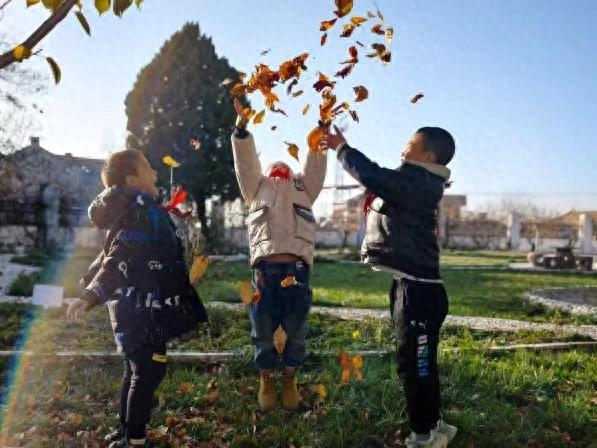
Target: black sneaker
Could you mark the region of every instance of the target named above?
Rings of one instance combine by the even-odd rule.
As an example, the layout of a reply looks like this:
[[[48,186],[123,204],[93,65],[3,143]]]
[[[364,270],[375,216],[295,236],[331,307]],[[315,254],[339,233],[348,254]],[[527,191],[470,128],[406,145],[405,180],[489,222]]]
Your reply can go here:
[[[109,448],[128,448],[128,446],[127,442],[124,437],[120,439],[112,442],[108,447]]]

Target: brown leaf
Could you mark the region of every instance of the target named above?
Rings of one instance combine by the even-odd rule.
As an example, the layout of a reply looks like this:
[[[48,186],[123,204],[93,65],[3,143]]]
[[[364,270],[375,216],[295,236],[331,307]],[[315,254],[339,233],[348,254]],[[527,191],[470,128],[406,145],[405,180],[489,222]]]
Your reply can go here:
[[[353,0],[335,0],[335,3],[338,10],[333,13],[335,13],[337,17],[343,17],[348,14],[349,14],[353,7]]]
[[[311,151],[319,151],[319,144],[324,137],[325,139],[325,133],[319,128],[321,127],[315,127],[309,134],[307,138],[307,140],[308,146]]]
[[[219,391],[216,390],[209,393],[204,397],[206,402],[210,404],[212,404],[216,401],[219,396]]]
[[[410,102],[413,104],[417,103],[418,101],[424,97],[424,95],[423,93],[419,93],[417,94],[411,98]]]
[[[371,30],[374,34],[383,35],[385,34],[385,32],[382,28],[382,25],[384,24],[378,23],[373,26]]]
[[[310,107],[310,105],[306,105],[303,109],[302,111],[302,115],[306,115],[307,114]]]
[[[350,37],[356,28],[358,26],[352,23],[348,23],[350,24],[345,24],[343,28],[343,33],[342,31],[341,37]]]
[[[274,131],[277,129],[277,125],[276,127],[275,125],[271,127],[271,130]]]
[[[248,85],[243,83],[238,83],[232,87],[230,91],[233,96],[240,96],[246,94],[247,92]]]
[[[333,27],[337,20],[337,18],[334,18],[334,19],[326,21],[323,21],[321,22],[320,31],[324,32],[327,31]]]
[[[356,16],[351,18],[351,22],[356,25],[359,26],[363,23],[367,21],[369,19],[362,17]]]
[[[239,296],[241,300],[245,305],[249,305],[252,303],[253,299],[253,292],[252,283],[249,281],[243,281],[241,284],[239,291]]]
[[[326,33],[324,33],[321,38],[320,45],[323,46],[324,46],[327,41],[327,38],[328,34]]]
[[[183,382],[179,384],[179,386],[178,391],[183,394],[188,394],[192,391],[193,387],[193,383],[191,382]]]
[[[289,95],[291,93],[292,89],[298,82],[298,78],[294,78],[288,85],[286,91],[287,95]]]
[[[321,92],[325,87],[333,88],[335,84],[335,82],[330,81],[330,79],[325,75],[320,72],[319,73],[319,78],[317,82],[313,85],[314,88],[317,92]]]
[[[349,64],[341,70],[334,75],[337,77],[339,77],[344,78],[349,75],[354,67],[354,64]]]
[[[279,325],[278,327],[274,333],[273,337],[274,341],[274,346],[276,350],[279,354],[282,354],[284,350],[287,340],[287,335],[283,328]]]
[[[364,86],[360,85],[353,88],[354,91],[357,96],[355,100],[355,102],[360,102],[368,98],[368,91]]]
[[[359,118],[356,111],[352,110],[350,110],[349,113],[350,113],[352,118],[355,122],[359,122]]]
[[[303,94],[304,92],[303,90],[299,90],[299,91],[293,93],[292,95],[293,97],[297,97]]]

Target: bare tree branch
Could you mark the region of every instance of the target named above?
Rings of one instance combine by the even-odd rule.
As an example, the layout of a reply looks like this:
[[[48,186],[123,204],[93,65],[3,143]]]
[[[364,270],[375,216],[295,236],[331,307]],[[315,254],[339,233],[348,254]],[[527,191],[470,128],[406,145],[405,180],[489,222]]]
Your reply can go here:
[[[54,29],[54,27],[64,19],[68,13],[77,2],[77,0],[65,0],[58,8],[54,14],[53,14],[36,29],[31,36],[28,37],[23,44],[27,49],[32,50],[34,46],[38,44],[46,35]],[[11,49],[0,56],[0,70],[15,62],[16,60]]]
[[[3,2],[0,6],[0,10],[3,10],[8,4],[12,2],[12,0],[7,0]]]

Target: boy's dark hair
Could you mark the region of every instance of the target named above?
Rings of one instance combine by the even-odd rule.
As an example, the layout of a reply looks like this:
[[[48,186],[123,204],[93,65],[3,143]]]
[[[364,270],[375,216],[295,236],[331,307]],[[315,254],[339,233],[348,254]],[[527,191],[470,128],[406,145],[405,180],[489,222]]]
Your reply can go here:
[[[141,151],[134,149],[129,149],[117,152],[110,155],[105,162],[101,172],[101,177],[104,187],[121,186],[126,186],[126,175],[137,175],[137,163],[143,155]]]
[[[424,134],[425,142],[425,150],[433,152],[436,158],[436,163],[443,165],[447,165],[453,157],[455,152],[455,143],[453,138],[449,132],[439,127],[421,127],[416,133]]]

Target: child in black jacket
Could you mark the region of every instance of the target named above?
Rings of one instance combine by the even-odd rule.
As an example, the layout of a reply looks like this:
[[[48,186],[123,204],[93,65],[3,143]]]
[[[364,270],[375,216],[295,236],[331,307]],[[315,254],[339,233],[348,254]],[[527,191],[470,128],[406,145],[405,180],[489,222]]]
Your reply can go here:
[[[383,168],[349,145],[336,127],[336,134],[328,134],[321,144],[321,149],[337,149],[337,156],[346,171],[368,190],[365,208],[367,227],[361,251],[363,261],[377,270],[392,273],[393,279],[390,295],[391,309],[397,340],[398,373],[403,381],[412,433],[406,442],[408,448],[444,448],[455,437],[457,429],[440,419],[441,400],[437,356],[440,329],[448,311],[448,299],[439,273],[439,247],[437,239],[437,209],[451,172],[446,166],[453,157],[455,150],[454,140],[448,132],[440,128],[425,127],[418,130],[411,138],[402,154],[404,162],[397,170]]]
[[[168,340],[181,335],[207,319],[207,314],[195,290],[191,285],[183,258],[183,247],[176,233],[176,227],[167,210],[157,203],[156,174],[140,151],[126,150],[113,154],[107,161],[102,172],[102,180],[106,188],[89,206],[89,215],[92,222],[101,229],[110,229],[104,249],[90,267],[88,274],[80,281],[85,289],[82,298],[76,300],[68,307],[67,316],[75,318],[97,305],[107,303],[117,346],[125,355],[125,367],[120,396],[120,428],[106,438],[112,448],[145,447],[146,427],[150,420],[155,390],[166,373],[166,344]]]

